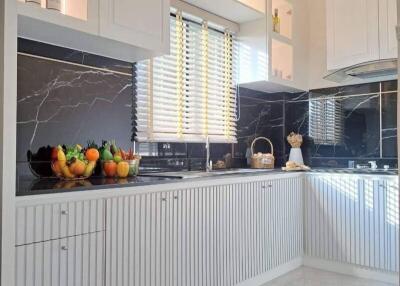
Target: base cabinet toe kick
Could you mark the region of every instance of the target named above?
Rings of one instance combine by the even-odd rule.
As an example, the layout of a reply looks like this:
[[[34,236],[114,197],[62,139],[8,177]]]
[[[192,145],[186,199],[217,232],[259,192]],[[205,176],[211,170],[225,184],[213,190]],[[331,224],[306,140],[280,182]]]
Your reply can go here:
[[[305,256],[358,266],[395,275],[399,265],[399,250],[398,191],[397,176],[378,179],[354,177],[343,180],[343,176],[325,178],[320,174],[298,174],[274,176],[256,176],[246,180],[229,180],[216,184],[210,183],[188,188],[175,184],[169,189],[147,192],[125,192],[111,196],[81,201],[76,198],[58,202],[37,204],[26,200],[19,203],[16,210],[17,227],[16,234],[16,286],[61,285],[151,286],[224,285],[260,285],[301,265]]]

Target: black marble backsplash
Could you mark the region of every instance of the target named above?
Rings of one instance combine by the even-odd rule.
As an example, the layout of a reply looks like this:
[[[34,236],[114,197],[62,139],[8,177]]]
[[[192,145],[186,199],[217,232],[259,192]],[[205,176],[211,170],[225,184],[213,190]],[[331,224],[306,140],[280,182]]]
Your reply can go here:
[[[304,135],[303,154],[306,164],[313,166],[346,166],[349,160],[364,163],[370,160],[378,160],[380,164],[388,163],[393,167],[397,162],[396,135],[396,99],[397,81],[384,82],[316,90],[297,94],[285,93],[269,94],[242,88],[239,89],[239,97],[238,144],[211,144],[211,157],[214,162],[222,158],[227,152],[233,154],[235,167],[247,167],[246,153],[249,154],[249,146],[254,137],[263,136],[270,138],[273,144],[277,168],[285,164],[290,148],[286,141],[286,136],[292,131],[300,133]],[[85,144],[89,140],[94,140],[99,143],[104,139],[115,139],[121,147],[128,149],[132,146],[134,89],[133,82],[133,64],[86,53],[23,39],[18,40],[18,60],[17,159],[19,176],[30,174],[27,162],[27,150],[35,152],[42,146],[64,144]],[[205,143],[142,143],[135,146],[144,156],[141,166],[151,169],[202,169],[205,165]],[[343,110],[343,144],[331,145],[316,144],[309,134],[309,101],[327,98],[333,97],[339,100]],[[255,145],[255,152],[270,152],[270,147],[263,141]]]

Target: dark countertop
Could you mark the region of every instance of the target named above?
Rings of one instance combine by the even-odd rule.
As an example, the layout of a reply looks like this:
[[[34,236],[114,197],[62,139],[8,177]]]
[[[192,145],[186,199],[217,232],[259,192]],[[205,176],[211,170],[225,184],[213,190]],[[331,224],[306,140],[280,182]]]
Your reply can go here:
[[[28,177],[20,180],[17,186],[16,196],[26,196],[33,195],[57,193],[79,191],[95,190],[115,188],[150,185],[164,183],[162,182],[180,181],[180,178],[160,177],[155,177],[137,176],[139,177],[123,178],[92,177],[84,180],[64,181],[57,178],[45,178],[41,179]]]
[[[363,168],[359,169],[355,168],[354,169],[344,168],[314,168],[307,172],[314,173],[322,173],[343,174],[353,174],[374,175],[397,175],[399,170],[395,169],[390,169],[386,170],[382,169],[371,169]]]
[[[241,169],[235,173],[214,172],[207,176],[195,177],[181,177],[176,174],[181,173],[185,174],[191,172],[179,172],[171,173],[167,172],[160,174],[147,173],[137,177],[120,179],[118,178],[92,177],[86,180],[64,181],[54,178],[45,178],[41,179],[29,177],[20,178],[18,182],[16,196],[26,196],[44,194],[59,193],[80,191],[96,190],[140,186],[154,185],[192,180],[199,180],[221,178],[222,176],[248,176],[285,173],[293,173],[291,172],[285,172],[280,169],[268,170],[258,170],[250,171],[247,169]],[[315,168],[311,170],[303,173],[320,173],[373,175],[377,176],[382,175],[398,175],[397,169],[385,170],[380,169],[376,170],[366,169],[325,168]]]

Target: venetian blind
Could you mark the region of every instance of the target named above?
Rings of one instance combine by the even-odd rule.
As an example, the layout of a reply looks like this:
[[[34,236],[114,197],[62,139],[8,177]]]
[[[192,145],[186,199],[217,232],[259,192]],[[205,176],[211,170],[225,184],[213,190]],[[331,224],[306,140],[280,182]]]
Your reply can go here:
[[[312,98],[309,103],[309,134],[314,140],[315,144],[330,145],[337,145],[343,143],[343,113],[341,103],[339,100],[332,98],[322,98],[320,99]]]
[[[228,32],[210,28],[206,21],[195,21],[184,18],[179,11],[170,17],[170,55],[155,58],[135,64],[136,82],[136,134],[135,139],[140,142],[203,142],[208,135],[211,142],[236,142],[236,68],[237,50],[234,35]]]

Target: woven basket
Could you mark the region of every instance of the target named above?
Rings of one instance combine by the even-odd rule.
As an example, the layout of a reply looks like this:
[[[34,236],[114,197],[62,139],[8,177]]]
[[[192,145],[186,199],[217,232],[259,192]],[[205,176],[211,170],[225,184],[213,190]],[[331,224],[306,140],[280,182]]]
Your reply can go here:
[[[251,145],[251,154],[252,152],[251,161],[251,168],[258,169],[273,169],[275,160],[274,155],[273,145],[271,141],[268,138],[264,137],[258,137],[253,140],[253,141]],[[254,151],[254,147],[255,143],[259,140],[263,140],[269,143],[271,149],[271,153],[259,153],[255,154]]]

